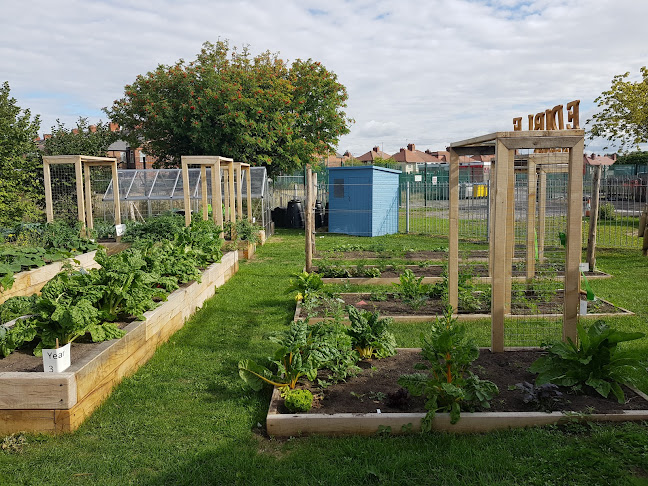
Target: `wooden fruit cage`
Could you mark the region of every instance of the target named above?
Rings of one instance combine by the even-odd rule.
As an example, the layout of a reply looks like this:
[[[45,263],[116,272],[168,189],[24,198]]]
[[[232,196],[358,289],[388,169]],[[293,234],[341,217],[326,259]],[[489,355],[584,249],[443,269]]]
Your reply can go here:
[[[489,264],[492,284],[491,314],[492,318],[491,347],[493,352],[504,352],[504,322],[511,309],[512,269],[515,240],[514,228],[515,224],[515,170],[525,170],[528,178],[526,262],[527,277],[532,278],[534,270],[534,235],[538,223],[539,251],[541,256],[544,248],[544,214],[546,183],[544,166],[550,166],[568,174],[567,193],[567,219],[562,337],[576,341],[580,294],[580,278],[579,267],[582,249],[582,193],[584,130],[578,129],[563,130],[542,130],[498,132],[453,143],[449,146],[450,157],[449,180],[449,229],[448,280],[449,302],[456,311],[458,307],[459,260],[458,249],[459,227],[459,157],[466,155],[494,155],[494,163],[490,172],[491,197],[490,204]],[[521,149],[533,151],[524,158],[519,157]],[[536,199],[538,203],[539,214],[536,221]]]

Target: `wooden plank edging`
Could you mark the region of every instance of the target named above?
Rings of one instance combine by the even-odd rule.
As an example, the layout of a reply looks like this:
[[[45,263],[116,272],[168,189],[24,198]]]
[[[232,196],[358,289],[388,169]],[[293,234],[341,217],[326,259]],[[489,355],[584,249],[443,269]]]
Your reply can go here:
[[[168,301],[146,314],[149,320],[132,322],[124,329],[128,332],[123,338],[98,344],[95,353],[75,362],[66,372],[55,374],[32,372],[0,372],[0,434],[9,434],[22,431],[56,433],[73,431],[109,396],[114,386],[149,360],[159,345],[168,340],[172,333],[181,328],[193,312],[215,293],[215,289],[229,279],[238,269],[238,252],[230,252],[225,254],[219,263],[213,264],[204,271],[201,283],[194,282],[170,294]],[[38,391],[36,399],[28,400],[34,394]],[[17,391],[5,394],[4,389]],[[154,333],[150,329],[152,325],[156,325]]]

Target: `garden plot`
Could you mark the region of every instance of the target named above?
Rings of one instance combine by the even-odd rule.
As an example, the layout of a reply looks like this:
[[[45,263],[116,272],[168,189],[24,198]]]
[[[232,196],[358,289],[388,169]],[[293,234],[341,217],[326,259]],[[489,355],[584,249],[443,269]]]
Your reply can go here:
[[[441,297],[431,297],[424,295],[410,297],[394,292],[393,288],[385,287],[370,293],[341,293],[330,296],[324,294],[309,297],[305,302],[299,301],[297,303],[294,319],[309,319],[314,322],[332,318],[338,318],[345,322],[349,322],[344,310],[348,306],[379,313],[384,316],[393,318],[395,322],[423,322],[432,321],[443,312],[447,304]],[[514,297],[510,311],[505,317],[526,316],[533,318],[545,318],[556,319],[561,318],[564,298],[562,290],[538,291],[520,289]],[[460,293],[458,317],[462,320],[490,318],[490,297],[488,291],[475,291]],[[587,314],[580,317],[595,318],[634,315],[631,311],[616,306],[605,300],[597,298],[588,303]]]
[[[203,272],[201,282],[194,282],[184,285],[170,294],[165,302],[154,309],[144,313],[145,320],[132,322],[124,328],[125,336],[119,339],[80,346],[84,353],[77,356],[73,354],[71,367],[63,373],[42,373],[42,364],[37,364],[38,358],[31,357],[25,367],[30,371],[15,371],[15,361],[27,358],[24,354],[15,353],[0,361],[0,365],[13,371],[0,371],[0,388],[6,392],[0,395],[0,434],[9,434],[21,431],[57,433],[74,431],[110,393],[114,386],[141,366],[152,356],[158,346],[168,340],[207,299],[214,295],[216,287],[223,285],[238,269],[238,253],[231,252],[224,255],[219,263],[212,264]]]
[[[389,263],[385,259],[378,264],[335,262],[323,260],[312,270],[321,276],[325,284],[345,283],[361,285],[381,285],[399,283],[401,274],[405,270],[409,270],[417,277],[423,277],[422,284],[431,284],[443,281],[447,270],[446,266],[423,261],[416,265]],[[470,264],[468,265],[460,265],[459,272],[465,275],[471,275],[476,283],[491,283],[487,264]],[[535,267],[538,275],[560,281],[564,279],[564,269],[550,264],[545,265],[539,264]],[[513,267],[513,281],[527,281],[524,265],[519,263]],[[584,272],[585,277],[591,280],[610,278],[609,274],[597,270]]]
[[[403,374],[416,372],[415,365],[423,363],[420,349],[398,349],[397,356],[361,362],[362,372],[357,376],[321,390],[306,384],[306,388],[313,388],[315,399],[312,409],[306,413],[291,413],[286,410],[279,389],[274,390],[267,416],[267,431],[272,436],[284,437],[313,434],[336,435],[369,435],[379,433],[401,434],[420,431],[422,421],[426,414],[425,399],[405,393],[397,381]],[[639,391],[624,387],[626,401],[622,405],[612,398],[604,398],[592,391],[586,394],[577,394],[563,387],[560,392],[562,396],[554,395],[541,402],[530,400],[525,403],[525,392],[515,384],[534,383],[535,376],[527,369],[541,354],[540,350],[521,350],[493,353],[482,349],[478,358],[471,366],[472,371],[479,374],[479,378],[492,381],[500,391],[490,402],[490,408],[478,408],[473,412],[462,412],[459,421],[452,425],[450,413],[437,413],[432,420],[432,429],[458,433],[470,433],[542,425],[559,424],[574,421],[639,421],[648,419],[648,397]]]
[[[97,250],[75,256],[64,260],[58,261],[13,275],[14,281],[11,287],[0,291],[0,304],[10,298],[16,296],[28,296],[40,291],[43,286],[54,276],[62,271],[64,265],[71,263],[84,269],[97,268],[98,264],[93,260]]]

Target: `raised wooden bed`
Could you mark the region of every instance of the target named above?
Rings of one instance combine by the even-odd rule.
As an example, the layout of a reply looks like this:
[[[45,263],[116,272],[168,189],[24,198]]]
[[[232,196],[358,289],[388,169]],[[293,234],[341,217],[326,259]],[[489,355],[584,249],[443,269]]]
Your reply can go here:
[[[435,320],[439,315],[418,315],[414,314],[410,315],[395,315],[383,314],[383,317],[390,317],[395,323],[411,323],[430,322]],[[603,299],[598,299],[602,302],[612,306],[619,310],[619,312],[613,313],[589,313],[578,317],[586,319],[592,318],[593,319],[636,315],[628,310],[617,306]],[[563,315],[558,313],[546,314],[514,314],[508,313],[503,317],[508,318],[522,319],[526,318],[533,319],[562,319]],[[461,321],[472,321],[491,318],[490,313],[459,313],[454,315]],[[294,317],[294,321],[301,319],[305,319],[306,315],[301,315],[302,307],[301,309],[302,300],[297,300]],[[310,317],[308,322],[313,323],[329,320],[331,318],[321,317]],[[347,316],[340,321],[345,324],[351,323]],[[354,295],[352,292],[343,295]],[[372,310],[369,306],[365,310]],[[357,294],[359,296],[365,294]]]
[[[272,396],[266,420],[267,431],[270,436],[285,437],[314,434],[329,435],[369,435],[388,431],[392,434],[420,432],[424,413],[335,413],[331,414],[315,413],[301,413],[283,414],[279,412],[280,391],[275,389]],[[636,390],[632,390],[642,399],[646,401],[644,410],[628,410],[609,413],[586,414],[571,412],[478,412],[472,413],[462,412],[460,420],[455,424],[451,424],[449,414],[445,413],[438,413],[433,422],[433,430],[460,433],[480,433],[505,429],[558,424],[575,421],[603,422],[640,421],[648,419],[648,396]],[[513,351],[520,348],[510,348]]]
[[[347,283],[357,285],[383,285],[398,284],[400,281],[399,277],[379,277],[321,277],[324,284],[345,284]],[[610,278],[613,276],[600,271],[595,271],[586,273],[587,280],[594,280]],[[443,276],[423,276],[422,284],[433,284],[443,281]],[[487,276],[475,276],[471,278],[474,283],[487,284],[491,284],[491,277]],[[519,282],[525,282],[528,280],[526,276],[513,274],[512,281]],[[418,270],[420,271],[421,267],[417,265],[408,265],[404,267],[414,272],[414,274],[420,276]],[[563,281],[565,276],[559,275],[551,279],[557,281]],[[367,265],[366,268],[376,268],[372,265]],[[438,273],[442,273],[440,268]],[[538,273],[538,277],[543,276]]]
[[[251,259],[254,255],[256,251],[256,244],[247,242],[247,243],[243,249],[238,249],[239,260],[246,259]]]
[[[28,296],[33,294],[39,292],[46,283],[62,270],[64,264],[73,260],[77,260],[80,266],[86,269],[94,268],[98,268],[99,264],[94,261],[96,250],[67,259],[56,262],[16,274],[14,284],[10,289],[0,292],[0,304],[12,297],[19,296]]]
[[[72,367],[62,373],[20,372],[4,372],[0,374],[0,435],[23,431],[53,433],[69,432],[78,428],[82,423],[109,395],[113,387],[148,361],[158,346],[167,341],[205,301],[214,295],[216,288],[224,284],[238,269],[238,252],[230,252],[223,255],[221,262],[213,264],[203,272],[201,283],[193,282],[173,292],[159,307],[145,313],[146,320],[133,322],[125,328],[127,334],[119,340],[107,341],[98,345],[95,352],[75,362],[73,357]]]

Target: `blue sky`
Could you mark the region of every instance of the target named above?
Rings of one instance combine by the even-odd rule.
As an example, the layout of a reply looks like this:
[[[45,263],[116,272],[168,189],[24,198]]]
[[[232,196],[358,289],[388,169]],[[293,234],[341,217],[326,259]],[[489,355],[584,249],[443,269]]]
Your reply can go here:
[[[633,0],[415,0],[385,1],[351,0],[309,1],[290,0],[202,1],[191,0],[39,1],[3,2],[0,24],[0,81],[8,80],[19,105],[41,116],[41,133],[49,132],[57,118],[72,127],[80,115],[94,121],[107,119],[100,109],[123,95],[123,86],[159,64],[194,58],[203,42],[227,38],[233,46],[249,45],[252,52],[278,51],[283,59],[313,58],[335,72],[350,94],[348,113],[356,122],[337,148],[359,155],[377,145],[390,154],[412,142],[420,149],[443,150],[449,143],[490,132],[512,130],[512,118],[538,112],[580,98],[582,124],[595,111],[594,99],[609,86],[614,75],[628,71],[638,80],[640,66],[648,64],[648,48],[643,27],[648,15],[648,2]],[[604,141],[587,142],[586,151],[601,152]]]

